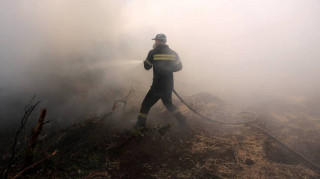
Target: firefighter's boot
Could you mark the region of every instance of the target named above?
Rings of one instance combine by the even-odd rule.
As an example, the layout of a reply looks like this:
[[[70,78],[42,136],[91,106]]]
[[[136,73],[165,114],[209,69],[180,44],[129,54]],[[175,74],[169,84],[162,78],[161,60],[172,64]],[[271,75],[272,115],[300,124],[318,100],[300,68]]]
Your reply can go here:
[[[174,115],[177,120],[179,124],[178,129],[178,131],[183,132],[185,134],[190,133],[188,132],[192,132],[192,130],[188,123],[187,124],[186,118],[182,113],[178,112],[174,114]]]
[[[181,126],[186,126],[187,125],[186,118],[181,112],[177,112],[175,113],[174,114],[174,115],[178,122]]]
[[[146,126],[146,117],[138,116],[137,122],[136,123],[134,127],[135,130],[138,130],[142,128],[144,129]]]

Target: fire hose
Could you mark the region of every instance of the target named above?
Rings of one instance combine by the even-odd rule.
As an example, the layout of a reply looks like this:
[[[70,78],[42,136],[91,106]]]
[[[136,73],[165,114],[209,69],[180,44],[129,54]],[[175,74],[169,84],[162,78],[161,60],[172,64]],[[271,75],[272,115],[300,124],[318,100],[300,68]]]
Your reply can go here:
[[[246,114],[254,116],[252,120],[245,122],[229,123],[212,119],[203,115],[193,108],[187,103],[185,101],[177,92],[173,89],[174,94],[177,96],[180,101],[184,104],[193,112],[199,116],[203,119],[208,120],[206,121],[217,123],[221,125],[237,125],[248,126],[254,128],[258,130],[267,136],[272,139],[286,149],[290,151],[307,164],[308,164],[309,167],[317,170],[320,171],[320,166],[305,157],[300,153],[291,148],[287,145],[281,141],[281,140],[274,136],[264,129],[254,124],[253,123],[257,121],[257,119],[256,115],[250,112],[241,112],[237,114]]]

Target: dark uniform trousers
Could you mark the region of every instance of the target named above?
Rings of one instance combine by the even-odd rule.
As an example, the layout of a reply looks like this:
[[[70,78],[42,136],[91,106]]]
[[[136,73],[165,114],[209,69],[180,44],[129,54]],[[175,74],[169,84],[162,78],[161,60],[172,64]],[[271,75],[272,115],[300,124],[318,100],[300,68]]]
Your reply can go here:
[[[140,113],[143,114],[147,115],[149,112],[151,107],[160,99],[168,110],[173,113],[176,112],[177,108],[172,104],[172,91],[171,89],[167,89],[163,90],[155,89],[151,88],[145,97],[141,106],[141,108]]]
[[[172,104],[172,89],[156,89],[151,87],[151,88],[145,97],[142,103],[139,115],[138,116],[138,126],[145,126],[145,121],[146,123],[147,116],[152,106],[160,99],[167,109],[173,114],[180,124],[184,124],[185,122],[185,116],[181,113],[179,111],[176,106]]]

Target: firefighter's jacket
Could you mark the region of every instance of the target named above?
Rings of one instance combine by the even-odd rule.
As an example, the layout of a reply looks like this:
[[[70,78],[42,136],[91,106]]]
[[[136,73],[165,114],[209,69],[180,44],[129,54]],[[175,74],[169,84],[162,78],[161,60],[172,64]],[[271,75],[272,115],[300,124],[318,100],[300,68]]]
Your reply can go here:
[[[153,82],[151,88],[158,89],[168,90],[172,90],[173,88],[173,72],[176,72],[181,70],[182,68],[182,64],[178,55],[175,51],[171,50],[168,45],[161,44],[161,45],[156,46],[154,49],[150,50],[146,59],[144,62],[144,67],[147,71],[153,67]]]

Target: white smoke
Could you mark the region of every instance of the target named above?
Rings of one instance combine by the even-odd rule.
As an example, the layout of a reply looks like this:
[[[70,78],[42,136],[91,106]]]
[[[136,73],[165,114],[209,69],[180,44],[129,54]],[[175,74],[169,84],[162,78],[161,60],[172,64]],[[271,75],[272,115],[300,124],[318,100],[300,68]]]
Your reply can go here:
[[[273,97],[286,99],[290,101],[305,101],[319,96],[319,61],[320,27],[318,21],[320,14],[320,2],[316,0],[305,1],[291,0],[278,1],[274,0],[265,1],[255,0],[235,0],[231,1],[219,0],[212,1],[202,0],[153,1],[145,0],[115,1],[83,0],[61,1],[16,1],[2,0],[0,4],[0,75],[1,121],[16,120],[16,115],[9,117],[13,112],[11,108],[20,107],[35,93],[43,101],[42,105],[60,109],[60,118],[64,118],[67,109],[74,108],[74,114],[82,115],[77,111],[85,111],[89,113],[99,113],[99,107],[104,101],[96,102],[103,93],[105,101],[112,100],[104,90],[115,90],[133,84],[147,90],[152,81],[152,72],[146,71],[138,64],[145,58],[153,43],[151,39],[158,33],[167,34],[169,46],[178,53],[183,63],[183,70],[175,74],[175,87],[178,91],[193,92],[209,91],[227,100],[248,104]]]

